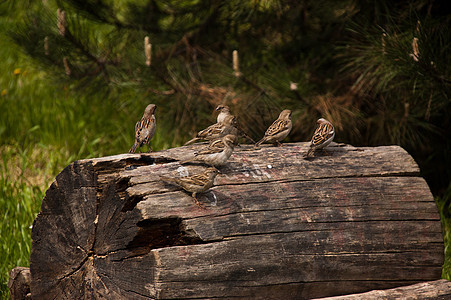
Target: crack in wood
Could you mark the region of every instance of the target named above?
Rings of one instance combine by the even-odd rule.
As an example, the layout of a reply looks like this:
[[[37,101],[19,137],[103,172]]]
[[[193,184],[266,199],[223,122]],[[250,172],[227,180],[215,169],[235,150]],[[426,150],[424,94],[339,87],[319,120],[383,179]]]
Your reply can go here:
[[[183,218],[183,220],[193,220],[214,217],[220,217],[256,213],[261,213],[279,211],[288,211],[286,212],[295,211],[300,209],[313,208],[327,208],[323,205],[306,205],[304,206],[296,206],[279,208],[263,209],[257,210],[255,209],[251,210],[245,209],[228,213],[216,213],[207,214],[191,217]],[[352,219],[347,219],[343,221],[313,221],[317,224],[326,223],[349,222],[361,222],[384,221],[384,222],[391,221],[435,221],[440,220],[436,215],[436,217],[428,219],[429,218],[415,219],[404,219],[400,218],[387,220],[388,219],[378,219],[364,220],[364,221]],[[349,207],[356,208],[367,208],[373,206],[376,208],[385,207],[391,208],[390,204],[385,205],[387,206],[382,206],[378,204],[373,204],[360,204],[334,205],[331,207],[338,208],[345,208]],[[417,201],[411,203],[429,203],[429,201]],[[396,209],[389,209],[386,211],[403,211]]]
[[[335,179],[358,178],[376,178],[399,177],[417,177],[419,173],[415,172],[394,172],[392,173],[368,174],[349,175],[337,176],[329,176],[313,177],[313,176],[308,179],[292,177],[292,179],[285,178],[279,179],[267,179],[256,182],[248,181],[250,182],[239,182],[237,183],[233,182],[227,183],[223,183],[219,185],[214,186],[238,186],[251,184],[270,183],[282,183],[305,182],[311,182],[321,180]],[[149,181],[147,183],[156,182],[154,181]],[[138,185],[143,183],[139,183]]]
[[[318,182],[321,180],[356,178],[386,178],[409,177],[416,178],[418,174],[415,172],[392,172],[394,173],[374,174],[348,175],[338,176],[331,176],[311,177],[308,179],[301,178],[297,178],[294,176],[290,179],[286,178],[278,179],[267,179],[256,182],[252,181],[246,182],[230,182],[218,184],[215,184],[214,187],[239,186],[253,185],[265,183],[284,183],[307,182]],[[138,195],[129,196],[131,200],[135,205],[149,195],[155,195],[175,192],[181,190],[178,188],[174,188],[166,191],[162,191],[158,192],[154,191]],[[144,181],[127,186],[127,189],[143,185],[161,182],[161,180],[150,180],[148,181]],[[127,210],[133,209],[133,205],[127,208]],[[132,199],[133,197],[137,197],[137,199]],[[131,178],[127,177],[123,177],[129,179]]]
[[[90,257],[91,256],[86,256],[76,268],[71,271],[60,278],[57,280],[60,282],[65,279],[71,276],[80,270],[88,260]]]
[[[236,238],[256,236],[264,236],[268,235],[269,236],[273,235],[286,234],[297,233],[312,232],[319,232],[324,233],[329,231],[332,232],[334,231],[331,229],[327,230],[323,229],[319,230],[306,229],[304,230],[298,230],[276,231],[266,231],[249,233],[243,234],[245,233],[239,233],[228,235],[223,235],[221,239],[212,239],[204,240],[203,244],[228,240],[232,240]],[[386,220],[372,220],[370,221],[347,221],[317,222],[314,223],[318,225],[323,224],[334,224],[355,223],[359,223],[382,222],[390,222]],[[413,222],[430,221],[432,220],[392,220],[395,221],[401,221],[405,222],[409,221]],[[341,232],[341,229],[337,229],[336,232]],[[442,244],[439,242],[435,242],[439,245]],[[435,219],[431,221],[436,221]]]
[[[146,299],[156,299],[158,298],[151,297],[147,295],[143,294],[133,290],[128,289],[124,289],[124,291],[129,293],[131,294],[135,294],[142,297]]]

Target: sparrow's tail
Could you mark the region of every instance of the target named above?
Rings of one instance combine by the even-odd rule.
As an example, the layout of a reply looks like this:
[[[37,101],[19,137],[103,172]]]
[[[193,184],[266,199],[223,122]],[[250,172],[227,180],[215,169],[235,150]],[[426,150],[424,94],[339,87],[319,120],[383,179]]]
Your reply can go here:
[[[313,148],[309,148],[308,152],[303,156],[307,158],[310,157],[314,150]]]
[[[183,164],[194,161],[195,159],[196,161],[196,157],[193,158],[185,160],[178,162],[181,164]]]
[[[138,146],[139,145],[137,141],[136,140],[131,148],[130,147],[129,153],[135,153],[136,150]]]
[[[184,145],[188,145],[193,143],[199,140],[200,140],[200,139],[196,137],[197,138],[194,138],[185,143]]]
[[[254,140],[249,136],[248,135],[243,133],[243,137],[248,140],[252,143],[255,144],[255,140]]]
[[[239,129],[239,134],[244,138],[254,144],[255,144],[255,141],[243,131],[244,130]]]
[[[160,176],[160,180],[167,182],[176,183],[178,182],[173,178],[164,176]]]
[[[259,147],[261,143],[262,144],[264,141],[265,143],[265,138],[263,138],[255,144],[255,147]]]

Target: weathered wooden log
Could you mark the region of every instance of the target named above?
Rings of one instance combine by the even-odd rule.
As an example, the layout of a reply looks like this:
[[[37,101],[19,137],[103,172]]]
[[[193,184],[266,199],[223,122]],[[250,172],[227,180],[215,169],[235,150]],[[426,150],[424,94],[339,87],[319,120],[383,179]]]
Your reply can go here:
[[[16,267],[9,271],[8,289],[9,287],[10,299],[15,300],[31,299],[31,295],[30,288],[31,280],[30,269],[25,267]]]
[[[128,154],[76,161],[62,171],[47,191],[40,212],[33,225],[31,257],[31,293],[33,298],[97,298],[150,299],[231,298],[298,299],[331,296],[391,288],[440,278],[444,250],[439,214],[429,189],[412,157],[399,146],[363,148],[335,144],[328,148],[329,155],[306,160],[302,157],[307,150],[307,143],[293,143],[279,147],[265,146],[258,151],[245,146],[238,148],[216,178],[215,186],[197,198],[206,208],[197,207],[190,195],[178,187],[159,180],[159,176],[181,176],[202,171],[207,167],[201,164],[180,165],[177,161],[189,158],[198,145],[176,148],[149,154]]]
[[[451,299],[451,282],[445,279],[435,281],[425,282],[407,286],[384,290],[377,290],[364,293],[333,297],[321,298],[321,300],[358,300],[362,299],[369,300],[382,300],[403,299],[416,300],[429,299],[427,300],[436,299]]]

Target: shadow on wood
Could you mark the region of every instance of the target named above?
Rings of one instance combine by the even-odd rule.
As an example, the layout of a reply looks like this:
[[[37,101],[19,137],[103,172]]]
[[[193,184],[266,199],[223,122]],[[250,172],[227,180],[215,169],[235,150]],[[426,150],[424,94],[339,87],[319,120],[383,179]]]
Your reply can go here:
[[[121,298],[126,299],[221,298],[300,299],[340,295],[401,286],[440,278],[443,259],[443,242],[439,214],[426,182],[420,177],[417,164],[402,148],[395,146],[363,148],[335,144],[328,148],[329,156],[318,156],[311,160],[302,159],[308,147],[307,143],[293,143],[280,147],[264,146],[258,151],[244,145],[235,152],[216,178],[215,186],[198,198],[205,208],[196,206],[189,194],[177,187],[160,182],[159,175],[179,176],[196,173],[206,168],[201,164],[180,165],[178,161],[189,157],[199,145],[176,148],[149,154],[127,154],[73,162],[60,173],[47,191],[40,213],[33,224],[31,258],[31,293],[33,298]]]

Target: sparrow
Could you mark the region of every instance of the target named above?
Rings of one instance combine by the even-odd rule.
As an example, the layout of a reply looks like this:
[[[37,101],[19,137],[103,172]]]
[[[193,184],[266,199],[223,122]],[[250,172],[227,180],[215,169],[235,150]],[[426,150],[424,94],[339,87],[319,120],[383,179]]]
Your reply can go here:
[[[184,145],[188,145],[195,142],[199,140],[212,140],[216,139],[221,138],[226,135],[232,133],[235,129],[236,118],[232,115],[225,117],[222,123],[216,123],[197,133],[196,137],[185,143]]]
[[[291,110],[283,110],[280,114],[277,120],[275,120],[265,133],[264,137],[259,141],[257,142],[255,146],[258,147],[263,143],[267,142],[268,143],[272,143],[278,146],[283,146],[280,142],[287,137],[290,132],[292,128],[291,114]]]
[[[156,120],[154,115],[156,108],[156,104],[149,104],[146,108],[144,112],[143,116],[140,121],[136,123],[135,128],[135,141],[133,145],[129,151],[129,153],[135,153],[136,149],[141,147],[146,143],[149,147],[149,152],[153,151],[152,150],[150,145],[150,141],[155,133],[156,125]]]
[[[231,155],[237,142],[237,136],[229,134],[221,138],[221,139],[212,140],[208,146],[195,153],[195,157],[184,161],[179,162],[182,164],[193,161],[200,161],[212,166],[220,166],[224,165]]]
[[[185,177],[175,178],[160,176],[160,179],[166,182],[178,184],[181,187],[186,191],[192,193],[192,197],[197,205],[202,208],[202,206],[197,199],[196,196],[197,193],[202,193],[206,191],[213,186],[215,178],[219,172],[216,168],[212,167],[211,168],[207,168],[204,172]]]
[[[228,106],[224,105],[220,104],[222,105],[218,105],[215,110],[218,111],[219,111],[219,113],[217,117],[217,123],[222,123],[226,117],[231,115],[230,110]]]
[[[217,117],[217,123],[219,123],[223,122],[225,118],[229,116],[233,116],[230,111],[230,107],[221,104],[217,106],[216,111],[220,112]],[[235,120],[234,126],[236,129],[231,133],[237,136],[242,137],[248,140],[254,144],[255,144],[255,141],[242,130],[237,118]]]
[[[305,157],[309,157],[316,150],[324,148],[330,144],[334,138],[335,134],[334,126],[328,121],[323,118],[317,119],[318,126],[315,131],[313,135],[311,140],[310,147]]]

